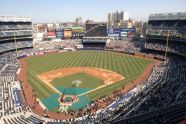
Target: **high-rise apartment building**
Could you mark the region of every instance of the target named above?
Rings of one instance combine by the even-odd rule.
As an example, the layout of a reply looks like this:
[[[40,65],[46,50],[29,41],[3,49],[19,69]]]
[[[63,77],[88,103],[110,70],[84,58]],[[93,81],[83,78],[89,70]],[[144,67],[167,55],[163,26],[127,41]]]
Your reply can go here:
[[[83,21],[82,22],[82,17],[79,17],[75,19],[76,26],[77,25],[82,25]]]
[[[112,13],[108,13],[108,25],[111,26],[116,24],[117,23],[118,23],[129,20],[128,13],[129,12],[121,11],[117,10],[116,12]]]

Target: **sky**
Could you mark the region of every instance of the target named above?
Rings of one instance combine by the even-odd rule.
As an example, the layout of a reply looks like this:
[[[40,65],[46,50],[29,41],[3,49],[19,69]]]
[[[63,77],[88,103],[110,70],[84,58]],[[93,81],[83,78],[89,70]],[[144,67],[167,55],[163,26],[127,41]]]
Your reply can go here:
[[[107,21],[107,16],[109,12],[112,13],[116,11],[116,10],[120,10],[127,11],[129,14],[129,18],[131,18],[137,20],[147,21],[150,13],[156,13],[179,12],[186,12],[186,0],[0,0],[0,15],[26,16],[31,16],[34,23],[43,22],[58,22],[73,21],[78,17],[82,17],[84,22],[86,19],[90,19],[96,21]]]

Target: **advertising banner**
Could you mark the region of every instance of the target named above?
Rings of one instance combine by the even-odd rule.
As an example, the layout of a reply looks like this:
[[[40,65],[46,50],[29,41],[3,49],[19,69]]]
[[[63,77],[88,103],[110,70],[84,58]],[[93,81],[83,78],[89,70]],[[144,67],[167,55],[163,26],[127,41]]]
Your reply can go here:
[[[65,38],[69,38],[72,37],[72,30],[64,30],[64,36]]]
[[[108,34],[108,36],[115,37],[134,37],[136,33],[136,28],[109,28],[107,32]]]
[[[13,91],[13,92],[16,104],[17,108],[19,106],[21,106],[21,100],[20,96],[21,98],[20,90],[16,90],[18,89],[14,90]]]
[[[82,27],[72,27],[73,32],[78,32],[79,33],[84,32],[84,28]]]
[[[59,29],[61,30],[56,30],[56,37],[59,38],[63,38],[64,36],[64,29]]]
[[[56,32],[47,32],[47,35],[50,36],[56,36]]]
[[[136,33],[136,28],[122,28],[121,31],[121,37],[128,37],[126,36],[130,37],[134,37]]]
[[[85,35],[85,33],[83,32],[73,32],[73,36],[72,34],[73,38],[78,38],[86,36]]]

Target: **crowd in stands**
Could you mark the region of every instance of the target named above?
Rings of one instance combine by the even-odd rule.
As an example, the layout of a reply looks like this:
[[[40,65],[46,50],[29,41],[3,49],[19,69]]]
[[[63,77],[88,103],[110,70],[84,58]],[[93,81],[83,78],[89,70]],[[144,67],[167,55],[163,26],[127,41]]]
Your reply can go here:
[[[149,111],[153,109],[159,108],[162,107],[167,106],[176,102],[178,102],[184,100],[185,100],[186,96],[185,97],[184,92],[186,92],[186,66],[185,59],[184,59],[174,58],[176,59],[171,59],[168,64],[169,64],[167,68],[168,68],[167,72],[163,75],[164,77],[159,81],[157,86],[153,88],[151,92],[145,97],[147,97],[145,101],[142,103],[140,107],[135,110],[134,111],[132,114],[136,114]],[[179,97],[182,96],[181,98]]]
[[[0,33],[0,37],[4,37],[15,36],[13,35],[17,36],[30,35],[32,35],[32,31],[28,30],[18,30],[14,31],[1,31]]]
[[[153,88],[155,84],[156,85],[158,84],[157,81],[165,72],[166,70],[164,66],[167,63],[165,63],[155,67],[154,68],[151,74],[151,75],[148,80],[144,82],[140,85],[135,88],[126,94],[121,94],[120,98],[118,99],[116,99],[115,103],[110,105],[105,112],[107,112],[103,115],[106,115],[106,119],[111,120],[109,121],[116,119],[116,118],[118,119],[124,115],[125,115],[130,112],[132,108],[133,108],[141,101],[140,96],[142,91],[149,90],[148,88]],[[107,114],[108,113],[110,114]]]
[[[33,114],[32,113],[32,112],[28,107],[26,103],[25,101],[24,103],[24,96],[22,95],[22,91],[20,83],[17,79],[17,73],[19,73],[20,67],[20,65],[17,59],[17,55],[15,51],[13,51],[11,52],[1,53],[0,56],[0,123],[9,124],[24,124],[37,123],[44,122],[44,120],[40,119],[43,117],[39,117]],[[18,53],[21,54],[26,54],[24,53],[30,54],[28,53],[33,51],[31,49],[27,49],[25,50],[19,50]],[[48,120],[52,121],[49,119],[48,119]]]
[[[20,64],[19,66],[18,62],[14,62],[16,61],[15,56],[16,54],[9,52],[11,53],[5,53],[7,54],[0,55],[0,61],[4,66],[1,68],[0,73],[0,81],[1,95],[1,107],[0,114],[1,116],[6,115],[8,115],[14,113],[20,112],[22,108],[20,107],[16,107],[15,97],[13,91],[14,90],[13,85],[14,83],[19,84],[19,83],[15,81],[17,81],[16,76],[18,68],[20,68]]]
[[[4,63],[0,63],[0,70],[4,67]]]
[[[143,47],[143,43],[138,43],[131,41],[117,40],[110,40],[108,43],[107,41],[106,48],[107,49],[115,51],[120,51],[130,53],[139,53],[142,47]]]
[[[186,34],[186,31],[183,29],[175,30],[177,29],[165,29],[167,30],[160,28],[148,28],[146,33],[148,34],[146,35],[157,35],[161,36],[159,35],[166,36],[168,35],[168,31],[169,31],[169,35],[170,37],[175,36],[182,38],[180,37]]]
[[[163,31],[159,32],[157,31],[153,32],[150,30],[147,35],[146,34],[147,39],[162,39],[166,40],[167,39],[167,35],[168,35],[167,31]],[[176,34],[169,34],[169,40],[172,41],[180,41],[184,42],[186,39],[186,31],[182,31],[178,32],[177,30]],[[173,33],[172,31],[171,33]]]
[[[16,24],[18,25],[12,24],[8,24],[10,25],[0,25],[0,30],[4,30],[17,29],[32,29],[32,25],[24,24]]]
[[[19,115],[11,117],[4,119],[6,118],[3,118],[3,122],[6,124],[11,124],[9,123],[16,124],[41,124],[39,123],[43,124],[41,123],[45,121],[39,118],[41,117],[33,116],[35,115],[30,115],[30,113],[20,113],[22,114],[17,114]],[[26,115],[27,114],[29,115]]]
[[[152,39],[150,38],[157,39],[166,39],[168,35],[169,37],[169,39],[172,40],[185,41],[186,39],[186,24],[185,20],[163,20],[159,19],[161,20],[149,20],[148,25],[148,29],[147,27],[146,33],[147,39]]]
[[[76,45],[80,45],[82,44],[80,39],[67,39],[69,40],[55,41],[49,41],[35,42],[34,44],[34,48],[36,51],[45,50],[43,51],[52,50],[59,50],[65,48],[76,48]]]
[[[16,49],[17,47],[17,49],[22,48],[29,47],[33,47],[33,42],[31,41],[17,41],[19,42],[14,42],[4,43],[0,44],[0,49],[1,47],[0,52],[3,52]]]
[[[142,53],[146,56],[144,57],[151,58],[157,58],[163,60],[165,58],[165,54],[161,53],[154,53],[146,51],[144,53],[142,50]]]
[[[169,44],[167,48],[167,50],[168,52],[177,53],[185,55],[186,53],[186,45],[182,44]],[[145,47],[146,49],[150,49],[162,51],[166,51],[166,45],[161,43],[155,42],[153,43],[145,43]]]
[[[168,61],[166,65],[162,65],[161,67],[156,67],[147,82],[145,82],[146,87],[142,90],[141,91],[139,95],[137,95],[135,99],[133,99],[135,103],[135,100],[138,101],[136,105],[134,107],[130,108],[130,112],[125,112],[127,107],[126,106],[122,109],[119,109],[119,116],[114,119],[118,120],[139,115],[147,112],[151,112],[151,111],[160,109],[164,107],[185,101],[186,95],[186,67],[185,59],[181,59],[176,57],[177,58],[172,58]],[[172,119],[171,121],[177,121],[173,119],[176,119],[179,117],[172,118],[170,117],[172,116],[166,116],[166,122],[169,122],[171,118]],[[178,113],[180,112],[177,113],[183,120],[186,115],[182,112]],[[158,119],[160,118],[156,118],[155,122],[158,123]],[[161,115],[164,116],[166,115]]]
[[[18,64],[18,61],[16,59],[16,52],[14,51],[12,52],[8,52],[0,54],[0,63],[3,64]]]
[[[19,57],[20,56],[26,56],[24,55],[29,56],[30,56],[34,55],[35,51],[34,49],[30,48],[31,49],[18,50],[17,52]]]
[[[171,28],[169,27],[176,28],[185,28],[186,27],[186,23],[185,20],[149,20],[148,24],[150,28],[151,27],[164,28]]]

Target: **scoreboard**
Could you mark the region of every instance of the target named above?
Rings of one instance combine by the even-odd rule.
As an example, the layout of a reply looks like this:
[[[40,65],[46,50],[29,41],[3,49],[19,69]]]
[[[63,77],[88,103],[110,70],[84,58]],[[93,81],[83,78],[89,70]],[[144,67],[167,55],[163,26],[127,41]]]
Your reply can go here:
[[[107,34],[108,32],[108,36],[113,37],[135,37],[136,33],[136,28],[109,28]]]

